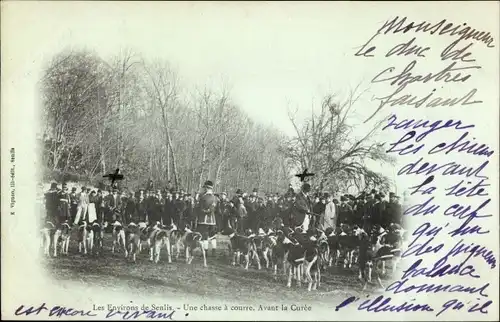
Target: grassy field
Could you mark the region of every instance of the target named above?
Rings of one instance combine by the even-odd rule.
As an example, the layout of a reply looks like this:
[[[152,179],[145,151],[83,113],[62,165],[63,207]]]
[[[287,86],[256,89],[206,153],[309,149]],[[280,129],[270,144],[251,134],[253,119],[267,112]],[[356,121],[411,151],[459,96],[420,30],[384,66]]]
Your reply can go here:
[[[170,265],[166,260],[166,251],[162,250],[162,257],[157,265],[149,262],[148,251],[144,249],[137,259],[137,263],[127,262],[122,253],[111,253],[111,235],[105,234],[104,251],[100,257],[78,254],[77,244],[72,237],[68,256],[44,259],[45,265],[52,276],[58,280],[81,281],[89,286],[127,292],[132,291],[153,296],[163,295],[172,292],[181,296],[214,299],[218,298],[244,302],[252,298],[264,298],[270,301],[282,301],[319,303],[333,307],[347,297],[358,294],[362,286],[357,277],[356,268],[348,269],[333,267],[322,275],[321,285],[317,291],[307,292],[306,283],[299,290],[294,282],[289,290],[286,286],[286,277],[280,273],[275,280],[271,271],[264,268],[259,271],[255,266],[246,271],[241,267],[231,267],[227,248],[228,240],[226,236],[218,236],[218,249],[214,258],[209,250],[207,259],[208,267],[204,269],[201,254],[198,250],[191,265],[185,264],[182,252],[178,263],[174,259]]]

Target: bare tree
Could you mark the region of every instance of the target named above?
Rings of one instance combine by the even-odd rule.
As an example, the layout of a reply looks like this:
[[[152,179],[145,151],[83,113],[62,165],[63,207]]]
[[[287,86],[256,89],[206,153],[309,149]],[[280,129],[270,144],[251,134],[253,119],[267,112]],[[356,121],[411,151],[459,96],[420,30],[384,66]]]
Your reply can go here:
[[[360,138],[353,135],[354,126],[348,122],[353,113],[355,104],[363,93],[357,93],[357,88],[349,93],[348,99],[341,101],[334,95],[328,95],[323,100],[319,113],[315,113],[313,109],[303,125],[299,126],[292,114],[289,112],[289,118],[296,131],[296,136],[289,140],[287,147],[287,155],[293,166],[307,169],[317,174],[312,181],[315,189],[322,190],[329,185],[333,190],[340,189],[340,185],[343,185],[342,189],[346,189],[349,185],[354,184],[361,190],[371,186],[387,186],[390,179],[369,169],[365,164],[365,160],[369,159],[383,163],[394,163],[394,159],[385,153],[382,144],[371,140],[380,128],[382,123],[378,122],[370,128]]]
[[[172,160],[172,168],[175,186],[179,186],[179,176],[177,170],[176,155],[170,132],[169,116],[172,110],[174,109],[178,99],[178,79],[176,74],[168,63],[158,61],[150,67],[146,64],[144,64],[144,68],[150,77],[150,81],[152,86],[151,93],[155,99],[155,107],[159,109],[161,117],[162,126],[165,136],[165,147],[168,156],[171,156]],[[167,157],[166,178],[170,178],[170,161]]]
[[[110,85],[111,74],[102,60],[92,53],[67,51],[57,56],[50,62],[42,81],[42,86],[44,101],[44,121],[49,125],[46,135],[51,138],[51,146],[49,151],[52,168],[56,170],[60,165],[61,159],[65,154],[65,163],[62,167],[67,169],[74,149],[83,141],[85,134],[91,131],[96,117],[96,109],[99,104],[99,94]]]
[[[125,184],[131,187],[141,186],[151,177],[160,185],[169,185],[171,178],[175,186],[196,190],[205,179],[213,180],[217,189],[248,189],[259,187],[265,190],[285,190],[289,180],[285,155],[282,148],[283,134],[267,126],[263,126],[251,120],[248,115],[232,102],[229,91],[225,89],[218,91],[207,87],[201,94],[183,86],[182,91],[178,77],[167,62],[158,60],[147,64],[136,54],[128,50],[123,50],[109,64],[96,55],[85,51],[64,52],[54,58],[47,67],[42,81],[45,125],[44,160],[49,171],[75,174],[89,181],[102,181],[102,173],[115,165],[126,172]]]

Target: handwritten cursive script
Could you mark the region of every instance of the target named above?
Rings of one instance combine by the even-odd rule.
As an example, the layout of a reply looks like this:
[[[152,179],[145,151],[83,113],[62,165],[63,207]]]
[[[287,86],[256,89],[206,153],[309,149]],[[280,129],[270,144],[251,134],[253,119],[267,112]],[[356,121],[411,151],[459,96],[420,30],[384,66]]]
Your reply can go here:
[[[372,312],[430,312],[436,317],[454,311],[488,315],[488,308],[495,304],[490,297],[491,280],[487,280],[496,265],[495,253],[485,245],[485,236],[491,233],[491,186],[488,172],[495,150],[480,138],[482,127],[456,116],[455,109],[463,107],[476,114],[483,101],[476,77],[484,68],[475,55],[475,48],[486,52],[495,46],[495,40],[488,31],[480,31],[464,23],[458,24],[446,20],[413,22],[410,18],[397,16],[386,20],[354,54],[358,58],[376,62],[377,70],[370,76],[371,82],[382,94],[373,96],[375,110],[364,122],[368,122],[384,109],[393,108],[382,129],[398,138],[386,144],[386,153],[404,161],[397,171],[397,175],[416,182],[408,187],[404,202],[403,226],[408,229],[407,240],[401,248],[401,258],[405,265],[386,288],[384,295],[361,300],[352,296],[339,303],[338,309],[357,303],[357,310]],[[433,109],[440,108],[440,114],[454,116],[447,119],[428,117],[424,119],[402,118],[404,107]],[[445,41],[441,48],[427,42],[435,36]],[[432,305],[423,294],[442,294]]]
[[[429,108],[441,107],[468,106],[482,103],[483,101],[477,97],[478,89],[474,88],[464,92],[462,96],[452,96],[444,97],[439,93],[441,88],[449,84],[456,83],[463,84],[472,78],[474,73],[483,68],[472,55],[473,42],[462,45],[460,41],[474,41],[485,43],[487,48],[494,48],[494,40],[489,32],[479,31],[465,24],[459,25],[449,22],[445,19],[435,23],[424,21],[418,23],[407,21],[408,17],[396,17],[386,21],[354,55],[358,57],[375,57],[377,46],[373,43],[382,36],[386,41],[397,35],[402,36],[412,31],[418,35],[397,44],[388,50],[382,57],[386,59],[394,57],[409,57],[414,58],[401,69],[392,64],[375,74],[372,79],[372,84],[386,84],[394,88],[390,94],[372,98],[379,103],[374,113],[366,119],[365,123],[369,121],[385,107],[399,107],[403,106],[418,108],[422,107]],[[454,36],[454,40],[442,48],[437,59],[445,64],[435,71],[421,72],[422,67],[419,61],[434,58],[432,46],[419,44],[418,32],[427,33],[431,35],[445,35]],[[425,94],[414,95],[409,87],[416,84],[430,84],[434,86]]]
[[[124,320],[132,320],[140,318],[168,320],[172,320],[176,311],[172,310],[167,312],[163,312],[155,310],[146,310],[124,311],[111,309],[106,312],[100,311],[78,309],[56,305],[49,308],[45,302],[38,306],[32,306],[20,305],[14,312],[16,316],[28,316],[39,315],[42,313],[46,313],[48,317],[63,317],[67,316],[88,317],[98,317],[108,319],[115,317],[118,317]]]

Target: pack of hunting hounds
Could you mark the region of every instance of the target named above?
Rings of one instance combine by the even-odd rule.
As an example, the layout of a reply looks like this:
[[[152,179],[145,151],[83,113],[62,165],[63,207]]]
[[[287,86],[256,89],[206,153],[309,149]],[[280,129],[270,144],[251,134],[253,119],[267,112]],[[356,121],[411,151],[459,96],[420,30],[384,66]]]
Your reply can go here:
[[[342,265],[345,269],[357,266],[359,278],[364,283],[363,290],[375,280],[380,287],[384,287],[381,277],[396,270],[406,243],[405,230],[401,221],[401,208],[398,214],[386,215],[391,210],[390,203],[398,202],[393,198],[382,207],[381,195],[374,190],[357,198],[347,195],[341,197],[341,203],[334,203],[329,195],[323,194],[314,201],[309,195],[310,187],[306,182],[298,193],[290,191],[277,201],[275,195],[270,196],[263,207],[252,207],[249,203],[258,203],[257,199],[239,192],[230,202],[225,193],[218,195],[213,193],[211,181],[206,181],[203,193],[196,197],[193,204],[194,220],[183,220],[172,215],[164,222],[164,216],[152,216],[147,213],[126,218],[119,208],[113,209],[113,215],[104,221],[102,216],[94,218],[88,213],[81,213],[82,194],[77,195],[80,202],[76,210],[80,218],[75,219],[71,214],[71,199],[64,184],[61,190],[54,183],[45,195],[46,216],[41,230],[41,246],[45,256],[68,256],[70,240],[76,238],[79,253],[88,256],[106,256],[103,245],[105,240],[110,243],[111,253],[118,253],[131,263],[137,263],[137,255],[143,251],[149,251],[149,260],[154,263],[179,261],[182,254],[185,264],[192,264],[195,250],[201,252],[204,268],[221,248],[217,250],[217,239],[229,240],[228,247],[228,265],[241,266],[246,270],[251,268],[268,270],[276,277],[283,272],[287,277],[287,287],[291,287],[294,279],[299,288],[304,281],[309,291],[320,288],[322,273],[328,273],[329,267]],[[246,212],[245,216],[241,216],[242,208],[261,210],[277,209],[275,213],[268,211],[265,215]],[[331,224],[325,217],[329,203],[334,204]],[[142,192],[138,198],[133,198],[135,203],[146,202]],[[386,271],[386,262],[391,262],[391,272]],[[112,242],[105,238],[105,234],[111,236]],[[170,201],[180,200],[174,191],[175,198]],[[212,256],[207,255],[210,247],[212,251]],[[250,220],[252,215],[259,220]],[[122,204],[127,204],[128,200],[122,200]],[[167,195],[164,205],[170,199]],[[87,209],[90,204],[87,196]],[[116,192],[110,190],[109,196]],[[278,202],[284,207],[277,207]],[[153,194],[157,200],[158,194]]]

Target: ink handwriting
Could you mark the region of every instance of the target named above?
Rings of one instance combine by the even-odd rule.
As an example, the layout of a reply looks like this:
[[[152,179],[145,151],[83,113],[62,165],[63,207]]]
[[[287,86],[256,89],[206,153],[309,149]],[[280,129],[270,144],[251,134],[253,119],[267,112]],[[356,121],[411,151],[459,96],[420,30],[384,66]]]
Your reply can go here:
[[[72,316],[89,317],[97,317],[97,312],[90,310],[84,310],[61,306],[56,305],[51,308],[47,307],[46,303],[43,303],[38,306],[30,306],[20,305],[14,313],[17,316],[25,316],[38,315],[43,312],[48,312],[49,317],[55,316],[56,317]],[[175,310],[164,312],[153,310],[122,311],[111,309],[102,317],[108,319],[114,317],[119,317],[124,320],[132,320],[141,317],[151,319],[173,320],[174,315],[176,311]]]
[[[436,316],[453,311],[481,314],[487,314],[492,301],[488,299],[489,282],[484,279],[491,275],[483,268],[486,263],[490,269],[496,268],[496,258],[493,252],[474,239],[490,233],[491,199],[488,191],[491,187],[487,170],[495,150],[475,137],[476,125],[456,118],[434,120],[401,118],[393,111],[382,130],[399,134],[397,139],[386,143],[386,153],[406,159],[397,172],[398,177],[409,176],[420,180],[406,190],[418,201],[404,205],[403,217],[419,222],[410,231],[407,245],[401,247],[401,258],[408,262],[408,266],[403,267],[398,279],[392,282],[385,290],[386,294],[373,298],[361,300],[356,297],[349,297],[337,306],[336,310],[357,303],[357,310],[372,312],[431,312]],[[463,88],[483,67],[473,54],[474,47],[484,44],[486,49],[495,47],[494,40],[489,32],[476,30],[465,23],[457,24],[444,19],[434,22],[414,22],[406,17],[397,16],[388,20],[354,53],[357,58],[372,58],[378,56],[381,46],[375,43],[377,38],[383,37],[386,44],[392,39],[397,39],[385,53],[381,53],[380,59],[391,59],[387,65],[382,67],[372,76],[371,83],[377,86],[384,85],[386,92],[380,95],[374,95],[375,110],[364,122],[369,121],[383,109],[388,107],[437,108],[447,108],[450,112],[459,107],[470,108],[483,103],[477,87]],[[453,36],[452,40],[436,50],[418,38],[423,33],[438,36]],[[427,304],[424,297],[418,298],[420,293],[441,293],[449,295],[440,303]],[[389,294],[411,293],[415,298],[401,297],[407,301],[401,302]],[[441,94],[460,84],[460,93],[455,95]],[[398,66],[398,59],[412,58]],[[390,36],[411,34],[408,38]],[[427,63],[434,56],[438,59],[431,64]],[[419,94],[414,94],[415,87],[419,89]],[[449,280],[455,283],[445,283]]]
[[[418,108],[422,106],[429,107],[450,107],[458,105],[464,106],[482,103],[481,99],[475,99],[477,88],[466,91],[463,96],[449,97],[436,96],[437,88],[433,88],[425,96],[418,96],[406,91],[408,85],[418,83],[423,84],[432,83],[436,85],[444,85],[454,83],[464,83],[471,79],[472,73],[483,68],[475,59],[472,52],[474,42],[470,41],[466,44],[460,44],[460,41],[469,40],[474,40],[485,43],[488,48],[494,47],[494,40],[490,33],[485,31],[479,31],[464,24],[456,25],[444,19],[436,23],[423,21],[418,23],[407,21],[407,17],[397,17],[388,20],[355,52],[354,57],[375,57],[377,46],[373,44],[378,36],[382,36],[388,40],[390,34],[405,34],[410,31],[441,35],[447,34],[456,37],[451,43],[447,43],[439,52],[438,61],[448,63],[436,71],[424,72],[416,72],[418,61],[428,59],[432,48],[428,45],[418,43],[418,35],[398,43],[387,51],[382,58],[403,57],[412,57],[413,59],[400,71],[392,64],[378,72],[372,79],[371,84],[386,83],[397,88],[387,96],[373,97],[380,102],[374,113],[366,119],[365,123],[370,120],[386,106],[409,106]]]
[[[457,71],[462,71],[472,69],[480,69],[482,66],[471,66],[455,67],[457,63],[455,61],[437,73],[429,73],[425,76],[421,75],[413,75],[411,72],[417,63],[417,61],[413,60],[400,73],[384,78],[380,78],[382,75],[391,74],[395,71],[395,67],[389,67],[383,70],[373,78],[371,82],[374,83],[386,82],[391,81],[389,84],[392,86],[397,85],[399,90],[403,90],[408,85],[414,83],[426,83],[431,81],[438,82],[442,81],[446,83],[453,82],[463,83],[471,78],[471,74],[463,74]]]
[[[32,306],[28,307],[21,305],[16,309],[15,314],[17,316],[24,315],[22,316],[39,315],[41,312],[48,311],[48,316],[55,316],[59,317],[68,316],[86,316],[93,317],[98,315],[90,311],[81,310],[62,306],[54,306],[49,309],[46,305],[46,303],[42,303],[42,304],[36,307]]]
[[[382,312],[397,312],[395,313],[404,312],[435,312],[436,310],[429,304],[422,303],[422,304],[414,302],[415,298],[409,300],[402,303],[394,303],[392,298],[381,295],[373,299],[364,300],[361,304],[358,305],[357,310],[377,313]],[[460,310],[468,305],[467,311],[470,313],[479,312],[477,313],[488,314],[487,307],[491,305],[493,301],[489,300],[485,302],[477,302],[471,305],[472,301],[464,303],[456,299],[452,299],[444,303],[439,311],[434,315],[438,316],[449,309],[452,310]],[[359,298],[351,296],[336,307],[336,311],[343,307],[344,307],[353,302],[358,302]],[[482,301],[479,297],[477,300]]]
[[[436,312],[436,317],[448,311],[454,311],[466,308],[469,313],[487,314],[487,308],[492,304],[491,300],[480,300],[488,296],[487,291],[490,283],[486,282],[481,285],[467,285],[460,281],[482,281],[482,275],[474,259],[480,257],[492,269],[496,267],[496,259],[494,253],[478,243],[466,243],[464,237],[489,234],[490,230],[484,227],[483,221],[493,216],[485,210],[491,202],[488,191],[490,178],[484,173],[490,161],[479,161],[471,166],[450,162],[439,164],[426,162],[423,154],[433,155],[440,154],[447,155],[452,152],[466,153],[476,158],[489,158],[495,152],[484,144],[476,143],[474,137],[467,139],[476,125],[464,123],[460,120],[436,121],[425,120],[399,119],[396,114],[392,114],[383,130],[403,131],[402,135],[394,142],[389,144],[387,152],[404,156],[420,155],[420,159],[411,161],[399,168],[398,175],[408,175],[425,176],[420,183],[409,188],[410,195],[424,196],[421,201],[408,206],[403,216],[423,217],[440,215],[448,219],[447,223],[440,225],[427,220],[414,229],[410,236],[408,246],[401,252],[401,257],[415,259],[408,267],[404,269],[400,278],[389,285],[384,291],[395,294],[413,292],[420,293],[459,292],[463,294],[479,296],[476,300],[451,299],[446,301]],[[449,131],[460,134],[456,139],[444,140],[440,144],[427,146],[426,139],[431,133]],[[460,284],[425,283],[421,284],[412,283],[413,279],[423,277],[438,280],[447,276],[454,276]],[[460,180],[442,187],[437,179],[444,176],[458,176]],[[448,197],[460,199],[447,205],[436,201],[437,192]],[[453,237],[465,236],[450,247],[441,237],[441,233]],[[389,303],[389,297],[375,301],[370,301],[367,307],[372,308],[375,302],[379,308],[380,303]],[[434,256],[432,260],[425,259],[430,255]],[[458,255],[465,255],[456,261]]]

